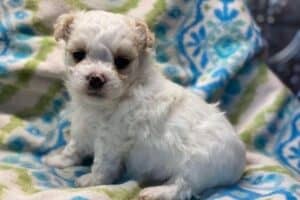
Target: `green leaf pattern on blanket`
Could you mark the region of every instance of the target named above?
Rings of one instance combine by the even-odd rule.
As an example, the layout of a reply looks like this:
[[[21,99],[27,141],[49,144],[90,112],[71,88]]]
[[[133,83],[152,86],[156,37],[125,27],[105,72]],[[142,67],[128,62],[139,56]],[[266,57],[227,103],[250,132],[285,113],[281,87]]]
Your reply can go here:
[[[88,7],[80,0],[65,0],[66,3],[70,5],[74,8],[83,10],[87,10]]]
[[[25,169],[14,167],[6,165],[0,165],[0,169],[4,171],[9,170],[9,171],[13,171],[17,176],[17,180],[16,182],[19,186],[23,192],[30,194],[38,192],[39,190],[34,187],[33,183],[32,176],[31,177],[26,169]],[[7,189],[5,186],[3,189]]]
[[[43,24],[43,23],[36,15],[37,9],[38,11],[38,6],[39,0],[26,0],[25,4],[25,8],[29,10],[31,10],[32,14],[32,27],[39,33],[44,34],[46,35],[51,33],[51,30]]]
[[[2,184],[0,184],[0,198],[1,200],[4,193],[7,188],[8,187]]]
[[[49,52],[51,52],[51,51],[55,44],[53,38],[48,38],[46,37],[42,39],[40,43],[40,47],[36,55],[31,59],[25,63],[24,68],[16,72],[17,82],[13,85],[7,85],[1,88],[0,91],[0,103],[2,103],[6,101],[25,86],[30,80],[39,64],[45,59]]]
[[[266,81],[268,77],[267,76],[267,66],[263,65],[258,65],[257,67],[258,69],[256,74],[245,89],[243,93],[240,98],[239,102],[235,106],[234,111],[231,112],[228,116],[228,117],[233,124],[237,124],[239,119],[244,111],[247,109],[253,100],[255,96],[255,93],[258,87]]]
[[[148,13],[147,14],[145,18],[145,19],[147,23],[150,27],[154,27],[153,26],[155,23],[156,18],[161,15],[163,14],[163,13],[166,9],[166,0],[157,0],[153,6],[153,9]]]
[[[62,90],[63,86],[61,81],[57,81],[50,85],[50,86],[47,93],[43,94],[35,105],[31,108],[27,108],[17,113],[16,115],[21,118],[27,118],[29,117],[42,115],[43,113],[46,109],[48,105],[52,102],[54,98],[57,94],[59,92]]]
[[[138,4],[140,0],[126,0],[128,1],[124,2],[124,4],[118,7],[113,8],[109,9],[108,10],[112,12],[119,13],[125,13],[129,11],[131,9],[137,7]]]
[[[252,123],[241,133],[241,137],[244,142],[249,145],[251,145],[253,141],[253,138],[254,134],[259,134],[260,129],[262,129],[268,122],[269,121],[268,116],[269,116],[275,113],[280,109],[286,100],[286,96],[287,92],[288,91],[284,90],[276,97],[276,101],[268,107],[266,108],[262,111],[258,113]]]
[[[20,119],[20,118],[13,116],[9,119],[11,120],[4,126],[0,129],[0,145],[3,145],[4,144],[4,140],[14,129],[23,125],[23,120]]]
[[[281,173],[291,176],[293,176],[290,171],[285,168],[281,166],[275,165],[267,165],[265,166],[256,168],[252,168],[248,169],[244,172],[244,175],[254,173],[252,172],[261,171],[274,172]]]

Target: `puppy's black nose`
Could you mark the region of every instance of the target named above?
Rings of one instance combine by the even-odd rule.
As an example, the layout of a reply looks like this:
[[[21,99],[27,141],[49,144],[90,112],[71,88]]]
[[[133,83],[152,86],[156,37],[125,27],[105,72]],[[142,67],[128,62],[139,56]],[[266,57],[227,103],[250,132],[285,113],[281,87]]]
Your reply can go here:
[[[88,88],[92,90],[97,90],[102,88],[106,81],[105,77],[102,75],[91,75],[87,77],[88,83]]]

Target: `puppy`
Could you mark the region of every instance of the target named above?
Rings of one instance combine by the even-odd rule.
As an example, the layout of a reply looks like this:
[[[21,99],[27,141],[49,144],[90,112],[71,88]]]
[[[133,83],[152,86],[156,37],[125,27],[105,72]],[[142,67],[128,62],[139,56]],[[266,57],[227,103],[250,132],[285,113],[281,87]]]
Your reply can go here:
[[[62,168],[80,164],[82,158],[88,155],[94,155],[91,172],[78,178],[77,185],[81,187],[114,183],[125,168],[129,176],[146,186],[139,195],[139,199],[148,200],[175,200],[188,199],[192,195],[211,187],[220,186],[234,183],[241,177],[245,164],[245,147],[236,134],[233,128],[220,111],[214,106],[206,103],[198,96],[166,79],[155,66],[150,51],[154,41],[154,37],[145,23],[126,16],[100,11],[90,11],[61,15],[55,27],[55,38],[64,40],[66,62],[68,66],[66,84],[72,99],[71,140],[60,154],[50,155],[44,159],[48,165]]]

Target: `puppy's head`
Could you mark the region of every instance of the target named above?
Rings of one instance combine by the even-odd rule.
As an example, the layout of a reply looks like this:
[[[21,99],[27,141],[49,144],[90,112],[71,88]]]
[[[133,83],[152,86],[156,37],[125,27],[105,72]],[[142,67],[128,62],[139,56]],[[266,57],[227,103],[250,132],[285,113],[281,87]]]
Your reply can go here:
[[[103,101],[110,101],[122,97],[136,80],[143,69],[142,68],[143,57],[149,48],[153,46],[154,38],[146,24],[142,22],[126,16],[100,11],[91,11],[87,12],[82,12],[66,14],[59,17],[55,26],[55,31],[54,35],[57,40],[65,40],[66,49],[65,54],[68,74],[66,84],[71,95],[77,97],[96,103]]]

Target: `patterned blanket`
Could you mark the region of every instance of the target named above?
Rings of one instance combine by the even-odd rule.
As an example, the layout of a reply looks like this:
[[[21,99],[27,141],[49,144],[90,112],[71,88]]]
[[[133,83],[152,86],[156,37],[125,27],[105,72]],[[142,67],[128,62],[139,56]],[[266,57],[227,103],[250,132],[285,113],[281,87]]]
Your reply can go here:
[[[183,85],[211,102],[219,101],[220,108],[224,110],[251,152],[249,163],[241,180],[235,185],[209,190],[193,198],[210,199],[284,199],[293,200],[300,199],[299,175],[300,171],[300,104],[273,75],[257,55],[263,46],[259,29],[251,18],[247,8],[242,0],[53,0],[0,0],[0,172],[0,199],[17,200],[51,199],[62,200],[86,200],[90,199],[111,200],[134,199],[141,188],[133,181],[120,180],[118,184],[111,186],[98,186],[86,188],[74,188],[74,178],[90,170],[88,165],[61,170],[45,166],[41,161],[42,156],[53,150],[61,148],[69,138],[68,104],[69,98],[62,83],[64,69],[62,48],[52,38],[52,27],[58,15],[73,10],[102,9],[134,16],[145,19],[156,35],[156,59],[163,73],[172,80]]]

